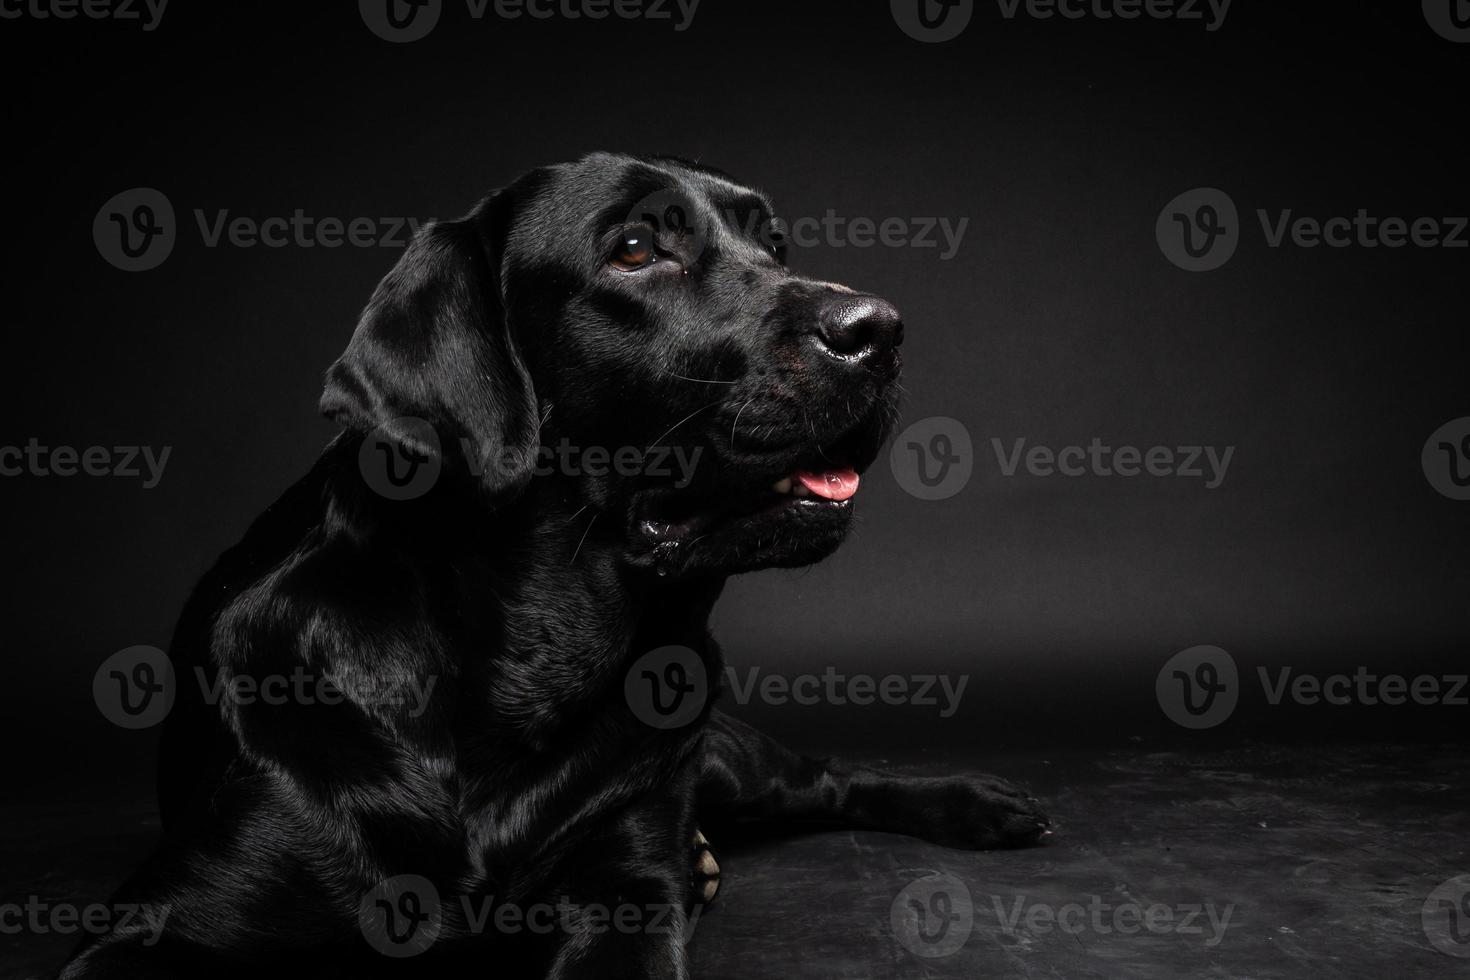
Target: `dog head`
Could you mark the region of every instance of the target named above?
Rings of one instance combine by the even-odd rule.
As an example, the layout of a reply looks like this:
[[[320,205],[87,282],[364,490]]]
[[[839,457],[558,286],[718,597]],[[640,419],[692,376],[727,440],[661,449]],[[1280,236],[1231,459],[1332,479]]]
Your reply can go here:
[[[580,513],[575,529],[619,548],[629,564],[673,575],[719,574],[812,563],[834,550],[849,529],[861,473],[874,460],[895,417],[903,326],[896,308],[879,297],[796,275],[787,268],[780,227],[768,198],[718,172],[679,160],[595,154],[575,163],[536,170],[486,199],[468,217],[424,228],[376,291],[346,352],[330,370],[321,408],[354,432],[388,440],[408,454],[442,460],[446,479],[473,480],[492,508],[530,490],[538,501]]]

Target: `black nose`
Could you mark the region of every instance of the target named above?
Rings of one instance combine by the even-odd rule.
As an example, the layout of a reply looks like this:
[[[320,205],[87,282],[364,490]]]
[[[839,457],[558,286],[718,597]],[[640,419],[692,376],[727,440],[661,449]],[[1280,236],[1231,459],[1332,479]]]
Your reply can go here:
[[[903,330],[901,315],[893,305],[878,297],[842,295],[827,303],[819,314],[817,338],[829,353],[845,359],[866,359],[888,355],[902,342]]]

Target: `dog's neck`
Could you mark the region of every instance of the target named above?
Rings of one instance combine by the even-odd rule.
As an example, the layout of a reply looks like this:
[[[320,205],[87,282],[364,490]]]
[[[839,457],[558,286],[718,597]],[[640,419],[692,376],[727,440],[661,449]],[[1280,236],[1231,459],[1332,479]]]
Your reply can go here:
[[[450,588],[470,660],[494,650],[494,658],[478,661],[473,669],[484,677],[493,709],[530,733],[545,735],[600,700],[621,699],[627,670],[640,655],[660,647],[681,646],[694,650],[716,680],[723,664],[707,629],[711,611],[724,586],[723,577],[707,576],[692,580],[668,578],[627,561],[624,519],[584,504],[575,489],[554,480],[537,480],[514,500],[492,509],[470,491],[438,490],[420,501],[387,502],[360,491],[340,498],[345,526],[364,527],[382,546],[410,553],[426,578]]]
[[[507,606],[507,629],[525,626],[532,632],[543,632],[551,625],[544,620],[548,605],[558,610],[555,634],[562,637],[587,636],[585,641],[572,644],[580,649],[600,643],[599,658],[615,660],[658,645],[677,644],[698,648],[707,642],[709,616],[724,586],[724,577],[708,576],[695,579],[665,578],[651,568],[635,566],[626,559],[625,518],[583,504],[580,499],[550,482],[544,487],[534,485],[513,506],[495,515],[491,537],[498,583]]]
[[[495,523],[498,554],[490,555],[499,602],[503,640],[497,674],[510,682],[496,688],[506,708],[538,703],[548,707],[541,721],[551,726],[592,702],[612,698],[621,702],[628,670],[641,655],[661,647],[680,646],[695,651],[713,678],[721,669],[720,655],[707,630],[712,609],[725,584],[721,577],[677,582],[626,562],[620,520],[577,504],[551,487],[533,488]]]

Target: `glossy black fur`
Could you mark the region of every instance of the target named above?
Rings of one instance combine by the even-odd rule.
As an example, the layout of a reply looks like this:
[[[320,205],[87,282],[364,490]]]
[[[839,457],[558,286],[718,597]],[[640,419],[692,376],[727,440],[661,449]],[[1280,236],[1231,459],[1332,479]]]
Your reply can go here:
[[[859,361],[834,358],[817,337],[821,325],[867,297],[789,273],[778,241],[755,234],[771,207],[763,196],[713,171],[678,161],[601,155],[531,173],[483,201],[467,218],[425,229],[375,293],[346,352],[329,374],[322,408],[344,427],[309,474],[266,511],[203,580],[184,611],[171,652],[182,683],[166,727],[161,791],[165,836],[157,852],[116,897],[169,909],[162,942],[114,933],[85,947],[62,974],[69,978],[334,976],[687,977],[682,930],[533,935],[471,928],[454,910],[460,895],[524,904],[540,901],[669,906],[679,922],[690,913],[690,842],[698,826],[730,831],[751,823],[892,829],[968,849],[1034,843],[1046,820],[1025,794],[990,778],[905,779],[796,756],[707,705],[697,722],[665,732],[639,721],[623,696],[628,665],[643,652],[673,643],[696,650],[711,679],[721,676],[720,652],[706,631],[710,611],[730,573],[816,562],[840,543],[853,507],[812,502],[731,518],[784,474],[837,458],[859,469],[871,463],[894,417],[900,334],[889,321]],[[300,666],[337,675],[437,677],[428,709],[415,719],[402,705],[207,704],[191,675],[278,676]],[[424,954],[400,961],[369,948],[359,928],[358,903],[380,880],[407,873],[430,879],[445,899],[443,934]],[[660,475],[533,474],[536,447],[565,439],[579,446],[676,446],[705,453],[687,487]],[[659,263],[631,273],[607,264],[632,211],[662,192],[697,212],[698,230],[659,227]],[[442,475],[422,497],[390,501],[367,484],[361,447],[376,438],[442,463]]]

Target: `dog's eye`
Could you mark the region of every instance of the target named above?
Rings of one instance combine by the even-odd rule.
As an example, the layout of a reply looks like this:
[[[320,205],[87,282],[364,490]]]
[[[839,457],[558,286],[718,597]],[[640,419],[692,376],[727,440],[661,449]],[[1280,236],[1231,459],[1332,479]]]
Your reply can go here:
[[[651,228],[639,227],[624,231],[611,259],[615,266],[626,271],[633,271],[658,261],[654,243],[654,233]]]

